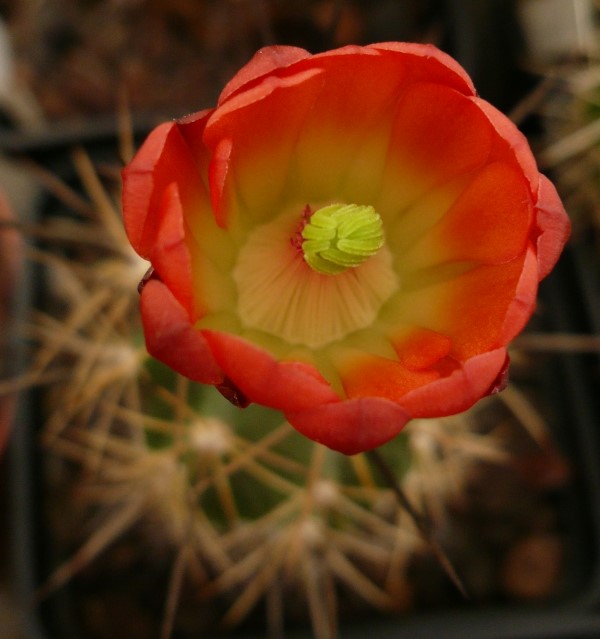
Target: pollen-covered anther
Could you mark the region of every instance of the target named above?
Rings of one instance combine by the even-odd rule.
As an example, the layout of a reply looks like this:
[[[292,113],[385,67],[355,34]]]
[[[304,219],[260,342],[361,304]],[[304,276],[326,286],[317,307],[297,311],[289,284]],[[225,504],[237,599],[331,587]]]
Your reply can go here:
[[[384,243],[383,225],[381,218],[372,206],[351,204],[331,204],[316,210],[302,230],[302,249],[305,261],[314,270],[325,275],[335,275],[360,265],[379,251]]]

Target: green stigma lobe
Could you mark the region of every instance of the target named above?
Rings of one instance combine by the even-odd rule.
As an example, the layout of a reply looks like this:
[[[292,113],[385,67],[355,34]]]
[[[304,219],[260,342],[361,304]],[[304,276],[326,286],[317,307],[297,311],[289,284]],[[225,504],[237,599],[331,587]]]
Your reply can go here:
[[[302,232],[302,249],[305,260],[312,269],[322,274],[331,275],[338,274],[350,268],[355,268],[377,253],[384,243],[383,222],[372,206],[349,204],[332,204],[319,209],[312,214]]]

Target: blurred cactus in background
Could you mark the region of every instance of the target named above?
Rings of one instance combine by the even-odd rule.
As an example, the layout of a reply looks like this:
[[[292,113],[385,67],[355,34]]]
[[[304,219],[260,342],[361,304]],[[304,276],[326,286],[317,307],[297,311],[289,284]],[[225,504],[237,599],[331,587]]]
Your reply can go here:
[[[258,635],[281,639],[288,628],[301,628],[316,639],[335,639],[344,620],[371,619],[375,613],[395,614],[463,602],[429,543],[436,539],[455,567],[472,601],[545,601],[561,589],[565,539],[556,509],[547,494],[566,485],[570,471],[553,442],[540,407],[538,371],[547,361],[516,346],[511,355],[515,384],[461,416],[413,421],[379,452],[407,499],[431,531],[429,540],[367,454],[346,457],[303,438],[276,412],[252,405],[242,411],[228,403],[214,388],[196,385],[149,357],[144,344],[136,289],[148,266],[132,250],[123,230],[119,200],[121,162],[99,163],[80,148],[72,156],[77,178],[67,184],[36,166],[33,172],[49,193],[49,215],[20,225],[26,237],[31,308],[18,330],[29,345],[27,370],[15,378],[0,380],[0,396],[24,389],[39,427],[42,539],[44,582],[38,593],[40,602],[67,591],[83,636],[99,639],[207,638],[232,628],[254,629]],[[198,108],[198,96],[210,104],[220,88],[260,45],[276,40],[317,50],[335,44],[399,38],[447,43],[470,58],[488,93],[512,106],[520,82],[488,71],[498,65],[504,72],[513,44],[494,18],[486,31],[463,20],[459,2],[353,2],[171,1],[77,2],[52,1],[11,6],[12,31],[24,77],[29,78],[48,121],[112,116],[124,86],[134,111],[154,122]],[[542,166],[553,170],[568,209],[575,212],[575,232],[592,217],[598,225],[598,156],[590,147],[600,139],[598,116],[600,73],[592,66],[562,84],[545,84],[544,121],[556,142],[541,155]],[[472,3],[474,20],[503,3]],[[124,136],[120,154],[125,161],[133,156],[133,143]],[[535,335],[524,335],[519,344],[536,349]],[[481,55],[481,40],[498,55]]]
[[[442,594],[457,598],[415,522],[364,454],[346,457],[302,437],[275,412],[254,405],[242,411],[228,403],[214,388],[195,385],[150,358],[145,351],[139,318],[136,287],[147,266],[131,250],[120,223],[117,170],[103,165],[102,179],[85,152],[78,150],[73,157],[84,195],[44,176],[60,201],[56,212],[29,230],[41,239],[30,250],[32,270],[39,285],[35,309],[22,331],[33,345],[28,372],[3,388],[38,387],[46,516],[55,537],[54,552],[60,559],[39,594],[45,598],[76,577],[84,604],[84,623],[97,636],[116,637],[135,608],[139,628],[162,626],[162,636],[197,636],[198,631],[247,623],[265,625],[275,637],[288,622],[304,619],[317,639],[335,638],[338,621],[361,610],[406,611]],[[472,489],[487,475],[488,489],[506,495],[485,514],[491,527],[512,508],[510,490],[519,491],[533,523],[541,513],[535,504],[540,485],[532,487],[516,469],[527,456],[537,456],[550,445],[539,417],[519,392],[513,389],[501,399],[493,398],[463,416],[414,421],[380,452],[411,503],[427,520],[463,576],[471,596],[481,600],[494,593],[503,562],[522,529],[484,548],[478,532],[459,522],[474,508],[489,508],[488,499],[473,499]],[[532,596],[545,598],[556,585],[558,568]],[[499,585],[518,597],[518,586]],[[134,592],[130,610],[122,596]],[[550,516],[546,525],[550,531],[557,524]],[[507,547],[497,557],[497,542]]]

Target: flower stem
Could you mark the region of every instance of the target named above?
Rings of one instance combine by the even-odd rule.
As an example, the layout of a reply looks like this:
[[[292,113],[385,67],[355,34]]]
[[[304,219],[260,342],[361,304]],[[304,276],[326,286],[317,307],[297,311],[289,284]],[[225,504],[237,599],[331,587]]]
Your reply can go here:
[[[377,469],[385,483],[392,489],[400,505],[410,516],[423,538],[429,545],[441,567],[457,589],[466,600],[470,598],[466,589],[454,566],[446,553],[434,536],[432,523],[427,517],[417,511],[410,501],[397,480],[392,470],[377,449],[365,452],[371,462]]]

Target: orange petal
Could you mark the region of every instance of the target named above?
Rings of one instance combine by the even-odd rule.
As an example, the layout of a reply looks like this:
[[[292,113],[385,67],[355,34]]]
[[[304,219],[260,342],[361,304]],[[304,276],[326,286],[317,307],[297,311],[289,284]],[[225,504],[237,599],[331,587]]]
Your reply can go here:
[[[155,214],[157,219],[156,238],[149,255],[150,260],[159,277],[168,287],[177,300],[185,307],[190,315],[194,315],[194,303],[191,259],[185,237],[182,207],[178,185],[172,182],[166,189]]]
[[[437,224],[400,259],[405,268],[417,269],[455,261],[494,264],[507,262],[521,255],[525,249],[532,217],[532,205],[527,182],[511,165],[500,163],[491,163],[478,172],[472,181]]]
[[[284,69],[303,59],[311,57],[309,52],[298,47],[276,45],[265,47],[259,50],[247,64],[239,70],[231,80],[225,86],[219,98],[218,104],[220,105],[226,100],[230,98],[241,90],[249,88],[266,76],[275,73],[280,69]]]
[[[310,202],[350,201],[373,204],[379,189],[381,169],[385,157],[393,113],[399,96],[405,88],[405,66],[400,58],[383,56],[371,48],[346,47],[338,50],[321,54],[299,64],[300,68],[309,65],[323,69],[325,85],[307,119],[295,150],[295,161],[288,188],[294,191],[296,196]]]
[[[199,173],[202,178],[206,175],[210,158],[208,151],[203,141],[204,132],[207,122],[215,109],[206,109],[188,115],[176,121],[179,131],[186,142],[190,152],[196,164]],[[208,185],[204,183],[205,188]]]
[[[314,69],[282,79],[270,76],[264,79],[256,86],[231,97],[218,108],[208,122],[204,135],[204,141],[211,151],[212,157],[209,173],[212,204],[221,225],[228,225],[233,210],[240,212],[237,221],[255,224],[282,211],[282,195],[286,190],[286,183],[291,167],[293,153],[305,121],[322,87],[321,70]]]
[[[417,370],[412,370],[399,362],[377,356],[362,354],[346,361],[344,365],[339,367],[339,373],[345,392],[349,398],[374,396],[397,401],[407,392],[438,379],[440,375],[437,371],[429,370],[425,371]]]
[[[537,197],[537,226],[539,230],[539,236],[537,240],[537,252],[539,279],[543,279],[553,269],[570,234],[570,221],[554,186],[544,175],[540,175]]]
[[[409,87],[401,98],[394,116],[394,125],[390,135],[388,156],[378,205],[375,205],[383,216],[401,216],[406,206],[430,191],[435,186],[439,186],[481,167],[488,161],[492,143],[493,130],[488,120],[472,100],[455,90],[439,84],[419,83]]]
[[[144,286],[140,295],[140,307],[146,343],[149,354],[191,380],[208,384],[220,384],[223,380],[223,374],[215,362],[211,352],[202,334],[193,328],[188,314],[163,282],[151,278]]]
[[[523,289],[519,292],[523,299],[532,299],[538,287],[527,277],[521,279],[526,258],[522,258],[501,266],[482,266],[474,269],[448,283],[447,314],[443,321],[445,328],[438,331],[449,336],[453,345],[451,354],[461,361],[505,344],[505,322],[509,311],[513,306],[519,283],[523,283]],[[526,318],[521,315],[520,322]],[[530,313],[532,307],[527,306]]]
[[[400,403],[413,417],[439,417],[458,413],[469,408],[480,399],[500,389],[496,383],[501,377],[504,382],[506,378],[507,356],[505,348],[500,348],[495,350],[481,354],[466,361],[462,367],[456,370],[449,375],[411,391],[401,398]]]
[[[164,123],[155,129],[148,137],[131,162],[123,171],[123,214],[125,229],[134,248],[142,257],[148,258],[156,239],[157,228],[161,218],[158,209],[161,205],[163,194],[169,184],[176,182],[180,188],[180,196],[187,209],[187,202],[199,202],[206,196],[193,156],[176,123]]]
[[[517,335],[521,332],[529,320],[535,308],[539,281],[539,267],[534,250],[531,245],[527,251],[521,274],[512,300],[508,308],[498,340],[498,344],[507,344]]]
[[[539,173],[535,159],[531,151],[527,138],[521,133],[513,122],[489,103],[478,98],[472,98],[473,102],[478,106],[496,132],[494,148],[490,159],[516,164],[524,174],[529,183],[531,193],[536,194],[538,189]]]
[[[228,175],[233,182],[233,179],[230,175],[230,162],[233,146],[233,141],[229,136],[218,141],[213,150],[208,170],[208,174],[211,205],[217,224],[222,228],[227,228],[227,209],[231,208],[233,198],[231,195],[228,202],[225,201],[224,194],[227,185]]]
[[[352,455],[375,448],[390,440],[400,432],[411,416],[404,408],[389,400],[372,397],[366,397],[314,406],[298,412],[286,412],[286,417],[291,425],[307,437],[332,449],[348,455]]]
[[[433,284],[402,292],[396,313],[403,323],[424,327],[447,336],[452,342],[451,356],[461,361],[502,345],[503,324],[513,301],[524,266],[525,256],[504,265],[481,265],[449,279],[442,279]],[[530,285],[529,279],[525,278],[524,284]],[[527,295],[525,289],[519,294]]]
[[[415,371],[425,370],[432,367],[449,354],[451,349],[451,340],[446,336],[433,331],[421,328],[414,328],[407,333],[405,331],[395,339],[392,338],[392,342],[397,353],[400,363],[410,370]]]
[[[315,368],[309,364],[297,361],[277,361],[266,351],[239,337],[217,331],[203,331],[216,361],[225,374],[249,401],[288,412],[293,412],[329,402],[339,401],[339,397]]]
[[[433,45],[416,43],[392,42],[367,45],[366,49],[374,49],[386,56],[398,58],[407,70],[407,76],[411,82],[417,82],[426,81],[444,85],[454,89],[466,95],[475,95],[476,91],[470,78],[464,69],[457,61]]]

